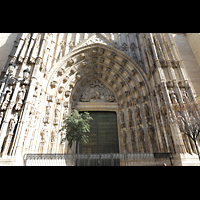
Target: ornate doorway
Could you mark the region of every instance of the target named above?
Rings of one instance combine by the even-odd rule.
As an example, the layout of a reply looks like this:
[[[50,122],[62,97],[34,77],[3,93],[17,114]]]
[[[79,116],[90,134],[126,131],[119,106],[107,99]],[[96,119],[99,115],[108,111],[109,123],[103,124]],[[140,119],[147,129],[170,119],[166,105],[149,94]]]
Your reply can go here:
[[[87,144],[83,143],[80,143],[80,147],[79,148],[80,154],[108,153],[119,153],[118,131],[117,122],[117,117],[116,112],[102,111],[93,111],[89,112],[91,117],[94,119],[90,121],[90,133],[88,133],[89,137],[89,141]]]

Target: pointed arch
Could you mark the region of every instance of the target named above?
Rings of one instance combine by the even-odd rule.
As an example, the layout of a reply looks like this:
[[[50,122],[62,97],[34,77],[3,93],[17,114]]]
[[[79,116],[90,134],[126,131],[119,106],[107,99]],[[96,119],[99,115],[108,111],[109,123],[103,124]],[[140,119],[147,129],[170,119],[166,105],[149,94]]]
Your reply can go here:
[[[113,110],[117,113],[120,152],[140,152],[138,143],[139,143],[139,130],[143,129],[144,135],[145,147],[144,147],[147,152],[154,152],[148,135],[148,124],[154,127],[154,123],[150,94],[150,89],[145,72],[141,68],[134,60],[117,48],[103,38],[104,43],[92,43],[91,37],[87,39],[91,42],[85,42],[72,50],[69,54],[60,59],[49,73],[49,77],[47,87],[47,94],[46,104],[48,107],[52,104],[51,108],[53,115],[48,124],[52,130],[62,125],[62,120],[64,115],[70,113],[72,109],[80,108],[82,92],[93,83],[98,80],[112,93],[115,99],[115,102],[99,103],[90,108]],[[147,105],[149,110],[147,118],[146,114]],[[123,139],[125,132],[126,134],[126,140]],[[133,116],[129,116],[131,112]],[[60,118],[57,117],[59,113]],[[49,141],[53,141],[50,138]]]

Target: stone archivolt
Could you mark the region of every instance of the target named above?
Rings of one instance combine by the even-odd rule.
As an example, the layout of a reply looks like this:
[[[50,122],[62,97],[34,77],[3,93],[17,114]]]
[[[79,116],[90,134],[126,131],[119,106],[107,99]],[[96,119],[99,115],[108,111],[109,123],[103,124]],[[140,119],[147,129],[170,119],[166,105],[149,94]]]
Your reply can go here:
[[[182,63],[170,34],[135,33],[125,34],[94,34],[90,36],[85,34],[45,34],[23,34],[19,41],[17,49],[11,61],[16,63],[19,69],[13,74],[21,77],[25,65],[31,69],[31,77],[23,86],[18,83],[10,83],[1,109],[0,120],[1,124],[0,135],[0,148],[2,156],[20,156],[26,153],[70,153],[74,151],[68,149],[67,144],[60,144],[63,134],[58,132],[62,124],[64,116],[71,113],[74,108],[78,109],[81,103],[86,109],[89,104],[91,109],[101,104],[101,109],[109,110],[109,107],[102,107],[108,104],[117,112],[118,124],[119,146],[120,153],[135,153],[170,152],[174,154],[187,153],[196,153],[192,142],[183,136],[175,118],[180,114],[186,115],[180,111],[181,106],[185,106],[185,101],[196,102],[184,71],[184,67]],[[15,127],[10,131],[9,126],[15,119]],[[6,65],[4,72],[8,69]]]
[[[146,83],[146,76],[135,62],[119,50],[100,44],[94,44],[76,50],[80,53],[75,52],[68,60],[73,61],[72,65],[67,64],[63,68],[64,73],[58,77],[57,71],[52,73],[50,85],[55,79],[57,82],[57,87],[53,88],[50,86],[47,91],[50,93],[54,92],[54,96],[56,96],[64,101],[63,105],[65,105],[63,109],[61,109],[63,113],[70,113],[72,109],[77,108],[78,102],[97,102],[106,101],[110,103],[117,101],[118,106],[116,111],[119,119],[119,123],[118,128],[119,132],[120,152],[140,152],[138,137],[138,130],[143,130],[145,134],[144,135],[146,142],[146,151],[153,152],[151,141],[158,146],[158,138],[156,138],[156,134],[151,134],[151,140],[148,134],[156,130],[152,128],[154,125],[154,121],[152,117],[151,106],[149,94],[149,89]],[[101,98],[101,93],[106,93],[99,88],[107,89],[106,90],[108,94],[109,92],[112,98],[110,99]],[[61,87],[63,87],[65,92],[61,93],[57,90]],[[124,137],[124,133],[126,134],[126,145],[122,144],[125,142]],[[67,77],[68,77],[67,81],[62,81]],[[135,135],[132,137],[133,131]],[[68,61],[64,61],[63,62],[68,63]],[[152,139],[153,136],[155,140]],[[134,140],[130,138],[135,138]]]

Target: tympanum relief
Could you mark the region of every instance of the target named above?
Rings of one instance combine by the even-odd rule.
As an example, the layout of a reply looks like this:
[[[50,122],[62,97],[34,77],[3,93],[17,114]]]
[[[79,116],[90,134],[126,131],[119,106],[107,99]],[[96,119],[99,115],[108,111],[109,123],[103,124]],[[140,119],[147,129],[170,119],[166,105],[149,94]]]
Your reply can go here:
[[[81,95],[80,101],[83,102],[116,102],[114,94],[104,85],[98,80],[95,81],[95,82],[91,84],[87,87],[84,90]]]

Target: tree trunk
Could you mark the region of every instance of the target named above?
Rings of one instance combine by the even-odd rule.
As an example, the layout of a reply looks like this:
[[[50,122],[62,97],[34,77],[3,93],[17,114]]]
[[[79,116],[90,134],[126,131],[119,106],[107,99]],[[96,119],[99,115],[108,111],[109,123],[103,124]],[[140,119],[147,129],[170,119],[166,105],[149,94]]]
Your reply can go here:
[[[195,139],[192,140],[194,141],[197,152],[198,156],[199,156],[199,160],[200,160],[200,156],[198,148],[196,141],[196,137]]]
[[[76,142],[76,153],[77,155],[76,166],[79,166],[79,137]]]

